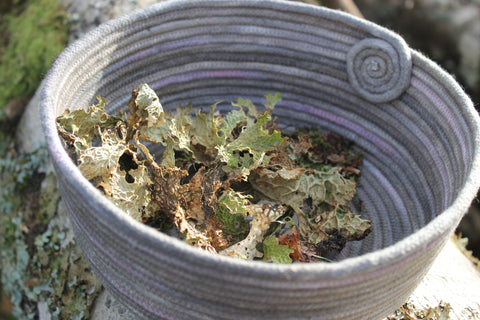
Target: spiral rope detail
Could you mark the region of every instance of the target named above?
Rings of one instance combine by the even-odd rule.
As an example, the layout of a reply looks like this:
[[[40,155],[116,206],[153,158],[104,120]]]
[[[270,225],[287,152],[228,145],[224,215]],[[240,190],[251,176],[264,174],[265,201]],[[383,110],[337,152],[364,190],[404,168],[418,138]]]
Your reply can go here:
[[[411,58],[409,50],[405,50],[402,43],[388,42],[381,39],[369,38],[360,41],[351,48],[347,55],[347,70],[350,83],[361,96],[371,102],[380,103],[391,101],[399,97],[408,87],[410,83],[411,71]]]

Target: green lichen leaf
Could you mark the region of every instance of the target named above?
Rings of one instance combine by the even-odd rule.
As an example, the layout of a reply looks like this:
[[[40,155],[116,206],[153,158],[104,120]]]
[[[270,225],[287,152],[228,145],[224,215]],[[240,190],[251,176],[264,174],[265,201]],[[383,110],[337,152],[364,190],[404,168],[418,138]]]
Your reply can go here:
[[[236,102],[232,103],[232,106],[240,108],[247,108],[248,112],[248,116],[252,118],[257,118],[259,113],[256,107],[251,100],[242,98],[237,98]]]
[[[264,254],[263,261],[271,261],[277,263],[288,264],[293,262],[289,255],[294,252],[288,245],[279,245],[277,238],[273,236],[269,236],[263,243],[263,248]]]
[[[169,112],[165,112],[160,120],[150,127],[146,126],[141,126],[134,129],[139,131],[139,139],[165,146],[173,142],[176,150],[186,151],[192,154],[191,145],[191,139],[192,119],[189,114],[192,111],[190,106],[182,108],[178,108],[175,116]]]
[[[132,169],[126,172],[117,167],[115,171],[111,172],[111,177],[104,177],[98,185],[102,187],[107,197],[120,208],[124,210],[129,215],[135,219],[141,221],[143,216],[150,216],[154,213],[155,209],[154,203],[151,202],[151,195],[149,186],[151,185],[151,180],[149,176],[149,169],[143,165],[139,165],[137,169]]]
[[[146,84],[142,84],[133,91],[131,101],[129,102],[130,114],[127,120],[127,123],[129,127],[129,137],[133,136],[134,131],[138,131],[139,138],[146,141],[163,144],[164,142],[163,135],[170,130],[169,129],[165,119],[166,115],[156,93]]]
[[[196,117],[192,121],[192,129],[191,133],[192,137],[192,141],[191,141],[193,145],[200,145],[205,148],[204,152],[208,154],[212,154],[212,150],[214,150],[216,145],[220,142],[220,138],[218,135],[218,127],[220,123],[220,117],[215,117],[215,113],[216,103],[210,107],[209,113],[205,113],[201,111],[196,112]]]
[[[138,87],[138,91],[137,95],[135,99],[135,103],[137,107],[137,114],[142,118],[140,119],[146,120],[147,127],[151,127],[157,125],[157,123],[162,122],[162,118],[164,113],[163,108],[156,93],[146,84],[143,84]]]
[[[316,223],[314,219],[311,223],[316,227],[314,228],[328,231],[332,230],[336,230],[342,234],[348,241],[357,240],[365,237],[365,234],[371,232],[371,221],[363,219],[358,215],[354,214],[348,206],[337,206],[332,210],[328,211],[328,210],[323,211],[316,215]]]
[[[169,138],[166,139],[166,146],[162,156],[162,160],[160,164],[163,168],[170,168],[175,167],[175,154],[174,149],[175,143],[173,139],[169,137]]]
[[[237,106],[235,104],[231,104],[235,107],[235,106],[238,108],[232,110],[225,116],[224,121],[219,131],[223,134],[223,142],[227,141],[227,139],[231,139],[232,132],[238,125],[243,123],[247,121],[249,119],[248,118],[243,109],[241,106]]]
[[[89,147],[81,151],[78,158],[78,167],[84,176],[89,180],[99,177],[104,177],[109,178],[112,171],[115,171],[118,165],[118,160],[128,147],[123,143],[113,144],[104,144],[101,146],[93,147]]]
[[[169,129],[167,125],[162,125],[164,126],[156,127],[140,127],[138,130],[139,136],[139,140],[165,145],[165,141],[164,137],[166,133],[168,133]]]
[[[249,202],[248,200],[249,196],[244,195],[238,192],[232,190],[228,190],[219,201],[219,205],[224,207],[232,214],[238,214],[247,215],[247,206]]]
[[[57,122],[60,130],[67,133],[71,133],[76,136],[78,140],[82,140],[90,147],[97,131],[96,126],[103,130],[107,128],[115,126],[123,121],[120,117],[112,116],[107,113],[105,109],[105,99],[98,96],[98,104],[90,106],[87,110],[83,109],[74,110],[74,111],[67,110],[62,115],[57,118]]]
[[[249,180],[253,187],[264,194],[269,198],[276,201],[282,202],[294,208],[302,208],[304,200],[311,198],[313,204],[317,204],[326,203],[331,205],[346,204],[351,201],[355,193],[355,182],[344,178],[337,170],[321,171],[310,170],[302,168],[295,168],[291,169],[283,168],[275,171],[267,168],[263,168],[254,172],[249,178]]]
[[[280,101],[281,101],[281,96],[279,92],[278,92],[273,95],[270,93],[265,96],[266,97],[266,101],[264,104],[264,105],[267,110],[267,111],[272,110],[273,110],[276,104]]]
[[[235,169],[242,168],[251,169],[249,168],[265,165],[270,161],[267,152],[273,151],[283,140],[281,133],[275,130],[270,134],[267,130],[263,129],[263,124],[271,119],[270,115],[266,113],[261,115],[256,122],[248,121],[236,139],[224,145],[218,147],[218,154],[221,160],[226,163],[228,167]]]
[[[248,197],[232,190],[228,190],[219,201],[216,216],[222,226],[222,229],[227,236],[229,235],[235,238],[239,236],[245,236],[249,230],[249,225],[244,218],[247,214]]]
[[[359,218],[347,210],[338,210],[338,208],[348,208],[348,204],[355,194],[355,182],[345,178],[336,170],[321,171],[309,170],[302,168],[287,169],[283,168],[275,171],[263,167],[250,175],[249,180],[253,188],[272,200],[289,206],[294,210],[298,218],[298,227],[300,234],[303,238],[316,243],[324,239],[328,230],[337,229],[347,238],[359,238],[371,229],[370,222]]]
[[[186,108],[178,108],[176,116],[169,121],[168,129],[169,127],[169,135],[174,139],[177,149],[185,151],[192,152],[191,147],[191,141],[192,119],[189,114],[192,109],[188,107]]]

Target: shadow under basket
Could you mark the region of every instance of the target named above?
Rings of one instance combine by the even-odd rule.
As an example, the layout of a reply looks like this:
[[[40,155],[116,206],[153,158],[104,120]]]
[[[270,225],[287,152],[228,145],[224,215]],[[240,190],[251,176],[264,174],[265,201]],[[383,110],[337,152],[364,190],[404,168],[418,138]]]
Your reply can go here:
[[[77,240],[92,268],[108,290],[141,319],[381,319],[401,305],[420,281],[468,208],[479,187],[479,118],[471,102],[453,78],[421,54],[409,48],[398,35],[379,26],[343,13],[298,3],[278,1],[201,1],[166,1],[113,20],[99,27],[68,47],[57,60],[47,77],[41,105],[42,122],[61,191],[68,207]],[[222,99],[224,109],[237,97],[248,98],[259,105],[267,93],[281,92],[282,100],[273,112],[282,127],[316,126],[352,139],[365,154],[358,193],[363,205],[361,215],[373,222],[373,232],[363,241],[349,243],[336,262],[286,265],[251,262],[206,253],[138,222],[116,207],[83,177],[65,150],[56,129],[55,118],[66,109],[84,108],[96,102],[96,96],[106,97],[108,111],[126,110],[131,91],[142,83],[148,83],[157,93],[165,110],[190,102],[196,107],[206,107]]]

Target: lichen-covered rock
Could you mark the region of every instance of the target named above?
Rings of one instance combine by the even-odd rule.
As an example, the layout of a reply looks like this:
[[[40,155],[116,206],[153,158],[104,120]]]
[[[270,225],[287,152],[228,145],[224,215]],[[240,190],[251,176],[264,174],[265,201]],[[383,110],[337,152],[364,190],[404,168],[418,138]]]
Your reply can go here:
[[[1,202],[0,229],[1,279],[4,292],[10,297],[13,304],[13,314],[20,319],[37,319],[41,313],[43,319],[82,319],[88,316],[91,307],[101,288],[100,283],[90,270],[73,238],[72,231],[66,215],[66,207],[60,204],[60,195],[57,188],[55,175],[48,168],[48,156],[43,148],[31,154],[23,154],[20,150],[13,155],[11,150],[2,150],[6,156],[0,163],[1,183]]]
[[[91,313],[90,320],[138,320],[138,318],[131,313],[126,307],[117,300],[107,291],[102,291],[96,300],[95,305]]]

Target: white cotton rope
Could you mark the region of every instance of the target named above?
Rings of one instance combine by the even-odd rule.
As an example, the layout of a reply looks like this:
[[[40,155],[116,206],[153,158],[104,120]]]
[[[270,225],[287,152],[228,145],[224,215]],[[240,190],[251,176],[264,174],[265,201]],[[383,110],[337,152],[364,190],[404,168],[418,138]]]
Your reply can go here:
[[[281,1],[195,1],[179,0],[163,2],[107,22],[68,47],[59,57],[47,76],[41,102],[42,122],[61,191],[68,207],[77,240],[92,268],[109,291],[141,319],[382,319],[402,304],[420,281],[471,203],[480,185],[479,118],[471,102],[453,78],[421,54],[410,49],[401,37],[386,29],[343,13],[298,3]],[[206,107],[218,101],[225,101],[218,107],[225,110],[233,99],[245,97],[260,105],[267,93],[280,92],[283,98],[274,111],[282,127],[317,126],[352,139],[365,155],[358,192],[363,204],[354,210],[373,222],[373,231],[366,239],[348,244],[337,261],[330,263],[280,265],[245,261],[209,254],[133,220],[108,200],[85,179],[69,157],[56,131],[55,118],[65,110],[83,108],[95,102],[96,95],[106,97],[108,111],[126,110],[130,92],[145,81],[157,92],[165,109],[192,102],[195,107]]]

